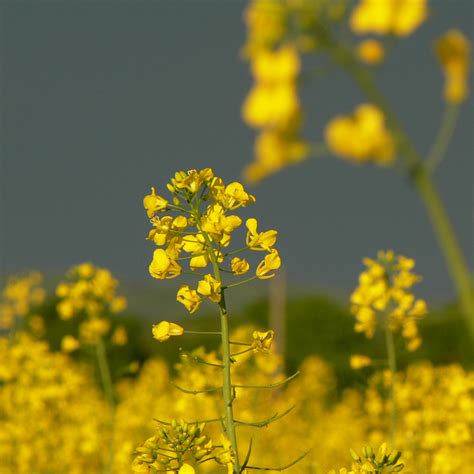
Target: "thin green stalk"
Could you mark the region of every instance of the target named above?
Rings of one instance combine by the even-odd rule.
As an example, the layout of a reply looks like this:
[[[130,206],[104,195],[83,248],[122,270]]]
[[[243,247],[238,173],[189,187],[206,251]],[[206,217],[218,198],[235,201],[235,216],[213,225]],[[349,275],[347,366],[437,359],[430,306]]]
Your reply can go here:
[[[219,302],[222,337],[223,364],[224,366],[223,394],[225,407],[226,431],[235,456],[234,470],[234,474],[240,474],[240,466],[234,416],[233,411],[233,402],[234,398],[232,389],[231,374],[231,362],[230,351],[229,334],[228,315],[225,301],[224,290],[220,291],[222,295],[220,303]],[[217,264],[214,269],[216,279],[220,279],[217,266]]]
[[[458,121],[460,110],[459,105],[449,104],[444,112],[441,126],[434,143],[425,161],[425,166],[430,173],[433,173],[445,156],[447,149],[452,137]]]
[[[387,322],[385,329],[385,339],[387,354],[389,368],[391,372],[390,386],[390,390],[389,395],[391,407],[390,408],[390,442],[391,446],[395,446],[396,431],[397,419],[397,413],[395,403],[396,403],[395,396],[395,379],[397,367],[395,346],[394,343],[393,333],[390,329]]]
[[[104,392],[109,409],[109,427],[110,431],[109,442],[109,457],[107,463],[104,467],[104,474],[112,474],[114,455],[115,433],[115,403],[113,389],[109,365],[107,359],[105,347],[103,340],[99,338],[96,344],[96,352],[100,376]]]
[[[340,45],[328,40],[327,44],[328,52],[338,64],[352,76],[355,81],[368,98],[384,112],[387,122],[398,145],[398,149],[405,160],[405,170],[410,177],[424,204],[429,216],[447,265],[450,276],[456,288],[462,312],[469,330],[472,340],[474,340],[474,302],[472,277],[461,250],[447,213],[436,188],[424,164],[420,155],[410,140],[396,116],[375,84],[372,74],[359,64],[350,51]]]
[[[231,360],[230,349],[229,328],[228,315],[225,298],[225,290],[221,287],[221,299],[219,303],[221,330],[222,358],[223,366],[223,385],[222,390],[225,409],[225,430],[234,454],[235,461],[233,467],[234,474],[240,474],[240,465],[234,415],[233,410],[233,403],[234,397],[231,376]],[[199,228],[206,241],[209,251],[214,274],[214,278],[222,284],[222,279],[220,273],[219,266],[213,250],[212,242],[206,232]],[[199,221],[199,215],[196,220]]]

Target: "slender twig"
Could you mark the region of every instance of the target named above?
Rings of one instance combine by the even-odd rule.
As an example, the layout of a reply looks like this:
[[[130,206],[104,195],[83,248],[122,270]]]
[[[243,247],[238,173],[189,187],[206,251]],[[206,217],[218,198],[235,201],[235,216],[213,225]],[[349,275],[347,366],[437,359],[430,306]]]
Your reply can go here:
[[[267,467],[251,466],[247,466],[246,469],[256,470],[275,471],[282,471],[287,469],[291,467],[303,459],[311,450],[308,450],[300,456],[293,461],[286,465],[279,467]]]
[[[446,154],[447,149],[454,133],[458,121],[460,110],[460,106],[451,104],[446,107],[440,128],[434,143],[427,156],[425,163],[426,168],[429,173],[433,173],[442,161]]]
[[[223,388],[221,387],[212,387],[207,389],[199,390],[194,390],[188,389],[181,387],[174,383],[171,383],[175,388],[185,393],[196,395],[202,393],[208,393],[220,390]]]
[[[179,351],[183,353],[183,355],[190,358],[196,362],[205,365],[207,365],[219,368],[225,367],[221,364],[212,363],[205,360],[189,352],[184,350],[181,348],[179,348]]]
[[[299,375],[299,371],[296,372],[296,373],[285,379],[279,382],[274,383],[266,385],[252,385],[234,384],[233,387],[235,388],[239,388],[260,389],[269,389],[279,387],[286,384],[287,383]]]
[[[238,420],[234,420],[240,425],[243,425],[257,427],[259,428],[268,426],[270,424],[284,417],[285,416],[295,408],[295,405],[291,406],[291,407],[280,414],[278,412],[276,413],[271,417],[261,421],[255,422],[247,422]]]

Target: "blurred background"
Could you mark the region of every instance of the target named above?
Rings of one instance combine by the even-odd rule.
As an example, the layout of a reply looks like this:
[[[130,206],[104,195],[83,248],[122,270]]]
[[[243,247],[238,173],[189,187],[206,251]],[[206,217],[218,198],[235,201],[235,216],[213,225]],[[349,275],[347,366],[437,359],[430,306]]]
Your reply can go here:
[[[121,292],[129,299],[128,316],[140,358],[157,349],[149,337],[150,321],[190,319],[175,299],[175,285],[152,280],[147,271],[154,246],[145,240],[149,226],[141,201],[153,185],[159,193],[176,170],[211,167],[228,182],[240,179],[244,166],[251,160],[254,134],[242,121],[239,109],[251,83],[247,65],[239,55],[246,35],[242,19],[245,1],[124,2],[120,1],[66,2],[7,1],[2,4],[2,59],[1,270],[2,276],[33,268],[42,271],[51,289],[70,266],[86,261],[109,268],[121,283]],[[469,361],[462,320],[456,317],[453,287],[424,209],[407,182],[389,169],[353,166],[333,157],[308,161],[267,179],[251,191],[258,198],[250,213],[261,217],[262,227],[279,229],[279,247],[287,276],[270,287],[265,283],[239,290],[231,309],[238,320],[268,327],[269,320],[284,311],[287,321],[286,353],[288,366],[295,368],[304,356],[315,351],[332,360],[344,381],[352,377],[346,358],[367,344],[363,336],[353,337],[353,321],[348,312],[348,297],[362,268],[361,259],[387,247],[417,260],[416,272],[424,276],[416,294],[427,299],[435,312],[420,324],[426,342],[413,358],[429,357],[434,362]],[[421,152],[428,150],[438,129],[443,107],[441,94],[443,77],[432,51],[432,41],[454,25],[472,38],[473,3],[469,0],[430,2],[431,19],[406,40],[398,41],[377,77]],[[473,262],[472,243],[472,104],[472,97],[463,109],[460,123],[436,179],[465,253]],[[337,71],[303,88],[302,100],[307,112],[306,131],[319,141],[329,117],[350,111],[364,99],[345,75]],[[209,319],[202,315],[191,320],[195,327],[205,327]],[[174,342],[158,349],[165,355],[177,353]],[[48,301],[51,315],[56,302]]]

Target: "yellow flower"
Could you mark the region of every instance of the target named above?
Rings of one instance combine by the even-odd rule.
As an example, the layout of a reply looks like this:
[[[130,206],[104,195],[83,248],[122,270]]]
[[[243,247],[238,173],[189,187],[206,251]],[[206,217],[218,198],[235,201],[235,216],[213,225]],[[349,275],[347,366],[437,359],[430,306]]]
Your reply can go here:
[[[187,285],[182,285],[178,291],[177,296],[177,301],[181,302],[191,314],[195,312],[199,307],[201,303],[201,299],[196,291],[192,289]]]
[[[467,37],[459,30],[453,29],[445,33],[435,44],[435,52],[443,68],[446,78],[444,93],[445,98],[449,103],[458,104],[465,100],[468,94],[468,78],[470,62],[470,43]]]
[[[124,326],[120,325],[115,330],[112,335],[111,340],[112,344],[119,346],[123,346],[127,344],[128,340],[128,337],[127,332]]]
[[[265,250],[270,251],[273,246],[276,242],[277,236],[278,234],[276,230],[271,230],[263,232],[257,232],[258,221],[254,218],[251,218],[246,221],[246,225],[248,232],[246,238],[246,242],[248,247],[253,250]]]
[[[368,64],[373,65],[381,63],[384,59],[385,54],[383,45],[379,41],[372,39],[362,41],[357,47],[356,50],[356,54],[360,60]]]
[[[152,193],[146,196],[143,201],[144,207],[146,209],[148,217],[150,218],[154,216],[156,212],[166,210],[168,206],[168,201],[161,197],[156,195],[154,187],[152,187]]]
[[[181,268],[179,264],[174,260],[170,258],[165,250],[161,249],[156,249],[154,252],[152,261],[149,266],[149,271],[152,277],[159,279],[172,278],[177,277],[181,272]]]
[[[110,311],[113,313],[119,313],[123,311],[124,311],[127,306],[127,301],[125,297],[123,296],[117,296],[110,301]]]
[[[77,339],[70,335],[67,335],[62,338],[61,343],[61,350],[64,352],[69,353],[73,352],[79,348],[80,347],[80,343]]]
[[[84,342],[88,344],[96,344],[99,338],[107,334],[110,328],[110,321],[104,318],[91,318],[83,322],[79,327],[80,339]]]
[[[267,49],[277,43],[280,39],[284,37],[286,30],[286,23],[287,7],[282,2],[278,2],[265,0],[252,0],[249,4],[244,13],[244,19],[247,27],[248,37],[247,43],[244,47],[244,51],[250,58],[263,49]]]
[[[186,172],[182,171],[175,173],[175,177],[171,180],[171,184],[168,185],[168,189],[172,192],[175,192],[177,190],[187,190],[192,193],[195,193],[199,190],[203,183],[210,181],[213,177],[213,172],[211,168],[207,168],[200,171],[193,169]]]
[[[71,300],[66,299],[58,303],[57,308],[58,313],[61,319],[67,320],[72,318],[75,314],[76,312],[74,306],[74,305]]]
[[[170,322],[166,321],[162,321],[156,325],[152,325],[152,330],[153,338],[161,342],[165,341],[172,336],[181,336],[184,332],[184,328],[177,324]]]
[[[368,104],[363,104],[356,108],[353,116],[340,116],[333,119],[328,123],[325,132],[325,138],[328,146],[333,153],[342,157],[358,163],[362,163],[371,161],[379,165],[388,165],[392,163],[395,157],[395,143],[390,133],[385,126],[385,121],[383,113],[375,106]]]
[[[223,205],[226,209],[233,210],[242,206],[243,207],[255,203],[255,197],[245,191],[243,185],[237,182],[228,184],[222,193],[218,197],[219,202]]]
[[[364,355],[356,354],[355,354],[350,356],[350,364],[351,368],[357,370],[372,365],[372,359],[369,357]]]
[[[409,350],[415,350],[421,343],[418,333],[416,321],[428,312],[425,300],[416,300],[410,290],[413,285],[420,281],[420,277],[411,271],[415,265],[414,261],[403,256],[396,256],[393,251],[379,251],[375,261],[366,257],[363,261],[367,268],[359,277],[359,284],[351,296],[351,312],[356,317],[355,331],[365,333],[368,338],[373,337],[377,324],[377,315],[387,318],[385,322],[389,330],[394,331],[401,329]]]
[[[232,272],[236,275],[240,275],[244,274],[248,272],[250,268],[250,266],[246,259],[241,259],[238,257],[234,257],[231,261],[231,266]]]
[[[259,264],[256,271],[256,276],[260,279],[265,279],[272,278],[275,274],[268,274],[272,271],[279,269],[281,265],[281,260],[278,253],[276,249],[271,249],[270,253],[267,255],[265,257]]]
[[[402,37],[408,36],[424,22],[428,14],[427,0],[360,0],[352,12],[350,19],[350,25],[352,30],[356,33],[360,34],[373,33],[382,35],[391,34]]]
[[[283,133],[273,130],[265,129],[261,131],[256,139],[254,148],[255,156],[255,161],[246,167],[244,171],[244,175],[246,180],[252,183],[258,182],[286,166],[300,162],[308,156],[309,152],[309,145],[304,141],[295,133]]]
[[[287,82],[293,82],[298,76],[300,69],[300,59],[296,48],[289,46],[284,46],[276,50],[263,50],[252,59],[251,67],[253,75],[257,82],[268,84],[273,84]]]
[[[178,472],[178,474],[195,474],[195,471],[193,467],[186,463],[184,463],[181,467]]]
[[[252,335],[253,339],[252,346],[254,352],[269,352],[271,347],[274,336],[274,330],[267,330],[269,331],[262,332],[258,331],[254,331]]]
[[[221,299],[221,282],[217,281],[212,275],[208,274],[204,278],[204,279],[199,281],[198,285],[197,290],[201,295],[206,296],[212,301],[216,303],[219,303]]]
[[[210,235],[214,242],[218,243],[224,247],[228,246],[230,244],[231,238],[230,234],[238,227],[241,225],[242,221],[238,216],[226,216],[224,208],[218,203],[216,203],[209,206],[201,221],[202,230]]]

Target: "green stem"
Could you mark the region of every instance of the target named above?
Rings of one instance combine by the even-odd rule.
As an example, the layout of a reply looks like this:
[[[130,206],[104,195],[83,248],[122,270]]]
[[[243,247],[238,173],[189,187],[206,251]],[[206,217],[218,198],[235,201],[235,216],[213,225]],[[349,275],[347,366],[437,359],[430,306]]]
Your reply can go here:
[[[391,407],[390,408],[390,442],[391,446],[395,446],[396,431],[397,417],[395,394],[395,379],[397,368],[396,355],[393,334],[389,327],[388,321],[385,328],[385,339],[387,354],[389,368],[391,372],[390,387],[390,395],[389,393]]]
[[[231,363],[229,335],[228,315],[225,302],[224,289],[221,292],[221,300],[219,304],[222,337],[221,339],[222,343],[223,361],[224,368],[223,369],[224,374],[223,381],[223,394],[225,407],[226,429],[229,440],[235,457],[234,470],[234,474],[240,474],[240,467],[234,415],[233,412],[233,404],[234,396],[232,391],[231,370]],[[216,279],[219,279],[217,264],[214,270]]]
[[[104,392],[109,409],[109,427],[110,431],[109,442],[109,457],[107,463],[104,467],[104,474],[110,474],[112,473],[114,458],[115,430],[115,404],[112,381],[104,343],[101,337],[99,338],[96,347],[96,352],[100,376]]]
[[[460,109],[459,105],[448,104],[444,113],[441,126],[435,141],[425,161],[425,166],[430,173],[433,173],[443,159],[445,155],[458,121]]]
[[[233,410],[233,402],[234,398],[231,375],[231,362],[228,315],[225,298],[224,290],[221,286],[221,299],[219,303],[221,330],[221,336],[223,367],[223,385],[222,390],[224,402],[225,414],[225,428],[234,456],[235,461],[233,467],[233,474],[240,474],[240,465],[234,415]],[[206,232],[199,227],[199,229],[204,237],[208,247],[214,274],[214,278],[222,284],[219,267],[211,240]],[[196,216],[198,223],[200,216]]]
[[[378,89],[370,72],[360,65],[349,50],[340,45],[328,40],[327,46],[329,54],[349,73],[368,98],[384,112],[388,124],[397,143],[398,148],[405,160],[405,169],[422,200],[429,216],[447,265],[450,276],[456,288],[462,312],[469,330],[472,340],[474,340],[474,300],[472,288],[472,277],[461,250],[447,213],[436,188],[424,164],[420,155],[410,140],[399,121],[385,100],[384,96]]]

